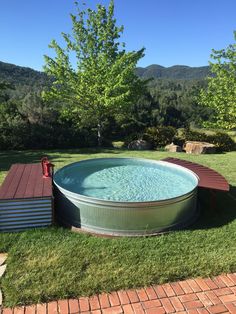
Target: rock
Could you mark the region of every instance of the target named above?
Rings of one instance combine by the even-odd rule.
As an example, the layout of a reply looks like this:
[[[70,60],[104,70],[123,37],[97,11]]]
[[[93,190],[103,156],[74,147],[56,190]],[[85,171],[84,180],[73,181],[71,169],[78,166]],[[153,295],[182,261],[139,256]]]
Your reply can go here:
[[[6,268],[6,265],[2,265],[1,267],[0,265],[0,279],[2,277],[5,272]]]
[[[0,253],[0,266],[4,264],[7,258],[8,254],[6,253]]]
[[[170,152],[182,152],[182,148],[179,146],[172,143],[170,144],[166,146],[165,145],[165,150],[169,151]]]
[[[213,144],[205,142],[192,141],[188,141],[184,144],[184,148],[186,152],[186,153],[193,154],[212,154],[216,152],[216,146]]]
[[[151,148],[151,144],[148,142],[144,140],[135,140],[130,143],[129,142],[128,149],[139,150],[150,150]]]

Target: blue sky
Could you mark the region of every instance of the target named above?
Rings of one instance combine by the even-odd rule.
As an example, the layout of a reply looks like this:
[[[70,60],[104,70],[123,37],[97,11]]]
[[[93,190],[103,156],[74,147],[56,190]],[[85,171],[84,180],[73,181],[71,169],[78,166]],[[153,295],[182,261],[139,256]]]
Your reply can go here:
[[[236,30],[236,0],[128,0],[115,0],[115,13],[118,24],[125,27],[122,39],[126,44],[126,50],[135,50],[146,47],[145,57],[139,62],[139,66],[145,66],[156,63],[165,66],[180,64],[192,66],[198,66],[207,65],[212,48],[219,49],[224,48],[233,41],[233,30]],[[52,39],[55,39],[62,44],[60,32],[70,32],[71,24],[69,15],[74,9],[74,0],[1,0],[0,5],[0,61],[26,66],[41,70],[44,63],[43,54],[51,54],[48,45]],[[84,0],[88,6],[94,8],[96,3],[108,4],[110,0]]]

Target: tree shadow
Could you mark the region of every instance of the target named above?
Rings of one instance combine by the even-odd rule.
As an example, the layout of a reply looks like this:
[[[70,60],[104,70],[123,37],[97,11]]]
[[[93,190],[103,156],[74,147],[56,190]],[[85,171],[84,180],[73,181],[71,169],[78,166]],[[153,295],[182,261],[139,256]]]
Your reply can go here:
[[[230,192],[214,192],[213,196],[210,191],[206,189],[199,189],[198,196],[200,212],[199,216],[197,220],[193,225],[188,228],[189,230],[206,229],[216,228],[221,227],[228,224],[236,219],[236,186],[230,186]]]
[[[79,149],[65,149],[43,150],[9,151],[4,151],[0,152],[0,171],[8,171],[12,164],[19,163],[39,163],[42,157],[46,156],[53,161],[59,160],[63,163],[70,159],[74,159],[74,155],[94,155],[103,153],[104,154],[120,154],[125,151],[121,149],[121,150],[113,148],[81,148]],[[64,153],[67,156],[63,156]]]

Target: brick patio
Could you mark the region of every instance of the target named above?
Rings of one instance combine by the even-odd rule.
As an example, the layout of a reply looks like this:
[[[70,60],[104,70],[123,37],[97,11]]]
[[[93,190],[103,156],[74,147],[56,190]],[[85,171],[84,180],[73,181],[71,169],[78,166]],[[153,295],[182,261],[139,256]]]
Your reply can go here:
[[[68,314],[82,313],[99,314],[153,314],[176,313],[181,314],[185,313],[194,314],[214,314],[227,313],[236,314],[236,273],[217,276],[214,278],[204,278],[190,279],[183,281],[167,284],[152,286],[146,288],[113,292],[109,294],[104,293],[90,297],[82,297],[78,299],[61,300],[50,302],[46,304],[41,304],[11,309],[7,308],[3,308],[3,314],[55,314],[59,313]]]

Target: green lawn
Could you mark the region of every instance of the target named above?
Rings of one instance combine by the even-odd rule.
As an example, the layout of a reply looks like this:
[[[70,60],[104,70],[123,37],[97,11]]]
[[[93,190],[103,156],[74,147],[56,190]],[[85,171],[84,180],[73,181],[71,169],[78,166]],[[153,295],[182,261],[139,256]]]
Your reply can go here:
[[[0,152],[0,180],[2,181],[7,171],[12,163],[36,162],[45,154],[49,156],[58,169],[66,164],[86,158],[130,156],[157,159],[161,159],[170,156],[182,158],[209,166],[218,171],[228,179],[231,185],[230,193],[217,193],[217,207],[213,210],[209,205],[209,192],[200,192],[201,212],[199,219],[190,229],[150,238],[102,238],[81,234],[72,233],[68,230],[57,227],[27,231],[22,233],[0,234],[0,252],[8,252],[7,270],[0,284],[3,290],[5,306],[9,306],[39,302],[43,302],[59,298],[74,297],[125,288],[136,287],[197,276],[211,276],[226,272],[236,271],[236,152],[216,155],[203,155],[195,156],[182,153],[172,154],[164,152],[138,152],[122,150],[107,150],[83,149],[79,150],[5,152]]]

